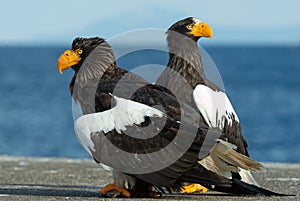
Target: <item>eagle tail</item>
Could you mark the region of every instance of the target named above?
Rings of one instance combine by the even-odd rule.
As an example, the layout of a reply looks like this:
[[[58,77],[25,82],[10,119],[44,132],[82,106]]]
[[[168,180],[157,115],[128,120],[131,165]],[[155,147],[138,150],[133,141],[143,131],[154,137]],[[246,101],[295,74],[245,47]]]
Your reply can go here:
[[[222,141],[224,140],[219,140],[217,144],[213,148],[210,152],[210,155],[198,162],[206,168],[214,172],[227,178],[232,178],[232,172],[241,172],[245,177],[243,181],[257,185],[253,177],[250,180],[251,175],[250,171],[258,171],[263,167],[262,164],[256,161],[245,155],[239,153],[235,151],[236,147],[235,145],[228,142]]]
[[[236,151],[235,152],[236,146],[228,142],[226,142],[222,140],[220,140],[215,146],[215,147],[212,151],[211,156],[212,154],[213,159],[217,164],[220,163],[220,159],[230,165],[236,167],[241,168],[246,170],[257,171],[261,169],[263,167],[262,164],[254,160],[243,154],[241,154]]]
[[[221,149],[217,152],[219,158],[232,165],[246,170],[257,171],[261,169],[263,167],[262,164],[252,159],[245,155],[239,153],[232,149],[230,149],[230,147],[231,146],[222,144],[223,145]],[[222,141],[222,143],[228,143],[223,141]],[[219,142],[217,146],[220,145]]]

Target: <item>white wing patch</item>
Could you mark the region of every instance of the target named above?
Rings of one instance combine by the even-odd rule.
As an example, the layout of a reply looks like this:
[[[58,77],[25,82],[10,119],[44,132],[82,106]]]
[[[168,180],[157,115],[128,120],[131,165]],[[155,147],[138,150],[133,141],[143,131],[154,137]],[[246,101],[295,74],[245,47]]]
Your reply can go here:
[[[230,101],[225,93],[221,91],[214,91],[210,88],[204,85],[197,85],[193,92],[193,95],[194,101],[205,121],[210,127],[219,127],[220,129],[224,129],[225,119],[227,120],[230,125],[232,125],[233,118],[237,121],[239,122],[239,120],[230,102]]]
[[[149,106],[133,101],[113,96],[115,100],[116,105],[112,108],[103,112],[95,113],[84,115],[78,118],[75,122],[75,132],[80,142],[90,155],[91,154],[89,148],[94,151],[94,145],[89,135],[93,132],[102,132],[107,133],[115,129],[119,133],[126,130],[126,126],[130,126],[132,125],[139,124],[145,121],[145,116],[152,117],[161,117],[165,114],[159,110]]]

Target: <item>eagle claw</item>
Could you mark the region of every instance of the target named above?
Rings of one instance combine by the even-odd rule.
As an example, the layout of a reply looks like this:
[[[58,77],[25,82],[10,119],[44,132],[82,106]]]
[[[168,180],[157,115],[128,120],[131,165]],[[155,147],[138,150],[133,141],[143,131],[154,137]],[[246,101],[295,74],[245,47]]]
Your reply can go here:
[[[204,193],[208,191],[208,189],[203,186],[202,186],[199,184],[192,184],[184,186],[183,185],[181,192],[182,193],[191,193],[204,192]]]
[[[130,192],[124,187],[119,187],[114,183],[110,184],[109,184],[104,187],[105,188],[100,189],[100,194],[104,197],[108,197],[112,198],[119,197],[124,197],[129,198],[130,196]]]

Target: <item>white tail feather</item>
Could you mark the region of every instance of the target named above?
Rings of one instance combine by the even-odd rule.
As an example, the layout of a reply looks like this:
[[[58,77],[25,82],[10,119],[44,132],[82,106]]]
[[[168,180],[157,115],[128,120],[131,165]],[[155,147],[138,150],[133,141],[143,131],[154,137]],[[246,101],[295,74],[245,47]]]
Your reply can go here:
[[[250,171],[242,169],[241,169],[240,173],[239,173],[242,179],[241,180],[249,184],[253,184],[254,185],[259,186],[256,181],[252,175]]]
[[[249,171],[257,171],[262,168],[262,164],[246,156],[235,151],[236,146],[228,142],[222,141],[224,140],[219,140],[217,144],[213,148],[210,152],[210,155],[199,162],[202,165],[208,169],[227,178],[231,178],[232,176],[231,172],[240,172],[243,181],[248,182],[246,183],[256,184],[255,180]]]

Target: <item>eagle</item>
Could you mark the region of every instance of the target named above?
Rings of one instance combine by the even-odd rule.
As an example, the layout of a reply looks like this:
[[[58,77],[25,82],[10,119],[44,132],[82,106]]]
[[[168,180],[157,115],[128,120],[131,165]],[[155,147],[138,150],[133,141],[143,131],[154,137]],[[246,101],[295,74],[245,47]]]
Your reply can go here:
[[[166,189],[171,192],[171,189],[182,189],[185,183],[199,183],[209,188],[218,187],[220,191],[237,194],[255,194],[272,195],[273,193],[269,191],[233,178],[227,178],[212,171],[202,165],[199,161],[210,154],[213,147],[219,146],[217,141],[225,137],[219,128],[210,128],[206,125],[199,127],[202,121],[198,111],[187,104],[180,102],[172,92],[165,87],[154,84],[150,84],[140,77],[118,66],[111,46],[103,39],[98,37],[88,38],[77,37],[73,40],[71,49],[62,53],[57,62],[57,68],[60,73],[71,67],[75,72],[70,84],[70,91],[72,98],[72,102],[75,133],[82,146],[93,159],[103,167],[113,171],[114,183],[109,184],[99,191],[104,196],[109,195],[110,191],[115,193],[111,196],[119,195],[125,197],[159,197]],[[201,149],[203,157],[198,157]]]
[[[212,28],[207,24],[193,17],[188,17],[177,22],[170,26],[167,32],[167,44],[169,51],[169,60],[167,66],[157,80],[156,84],[164,86],[174,93],[179,94],[184,98],[184,103],[190,106],[198,111],[201,117],[201,123],[200,127],[218,128],[223,134],[208,156],[198,161],[201,165],[211,171],[230,179],[235,178],[250,184],[257,185],[257,184],[250,171],[256,171],[261,169],[262,165],[249,158],[248,147],[246,140],[243,136],[239,119],[228,97],[224,91],[214,83],[207,78],[204,69],[202,61],[201,53],[196,42],[202,37],[212,38]],[[178,82],[179,78],[184,79],[188,84],[182,87]],[[220,189],[217,185],[215,190]]]

